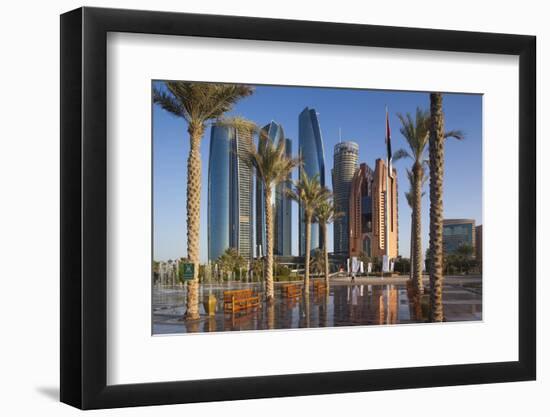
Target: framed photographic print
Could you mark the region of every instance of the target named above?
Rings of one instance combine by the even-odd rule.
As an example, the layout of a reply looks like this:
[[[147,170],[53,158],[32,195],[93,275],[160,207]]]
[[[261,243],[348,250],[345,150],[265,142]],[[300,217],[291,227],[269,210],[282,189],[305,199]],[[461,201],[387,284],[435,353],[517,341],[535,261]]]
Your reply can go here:
[[[61,401],[85,409],[531,380],[536,376],[535,257],[536,239],[535,38],[530,36],[145,11],[82,8],[61,15]]]

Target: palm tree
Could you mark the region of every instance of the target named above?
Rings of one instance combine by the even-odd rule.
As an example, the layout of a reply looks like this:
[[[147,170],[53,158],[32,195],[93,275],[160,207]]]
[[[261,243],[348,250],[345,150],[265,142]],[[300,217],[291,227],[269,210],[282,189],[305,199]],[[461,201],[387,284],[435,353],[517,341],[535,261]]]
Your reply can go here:
[[[413,210],[414,206],[413,199],[414,181],[412,173],[408,168],[407,171],[407,175],[409,182],[409,191],[405,192],[405,196],[407,203],[411,210],[411,220],[410,243],[410,270],[409,277],[412,282],[413,276],[413,271],[412,269],[414,253],[414,215]]]
[[[332,197],[321,202],[315,211],[313,221],[319,223],[322,235],[327,237],[327,225],[333,222],[338,218],[342,217],[344,213],[337,211],[334,205]],[[324,272],[327,293],[329,290],[329,269],[328,254],[327,239],[324,239],[323,249],[324,265]]]
[[[319,275],[324,269],[325,260],[323,251],[320,249],[316,249],[311,257],[310,266],[310,272],[313,274]]]
[[[318,174],[310,178],[303,169],[300,174],[300,179],[294,183],[293,189],[288,190],[288,194],[290,198],[300,203],[303,208],[304,213],[305,233],[305,251],[304,290],[307,296],[309,293],[309,287],[311,244],[311,225],[315,211],[322,202],[328,199],[330,195],[330,191],[320,184]]]
[[[263,262],[261,259],[255,259],[251,261],[250,270],[251,268],[253,274],[253,278],[256,279],[256,277],[261,277],[264,269]],[[260,281],[260,278],[258,278],[257,281]]]
[[[184,119],[188,125],[188,132],[190,139],[190,149],[187,162],[187,244],[189,261],[194,264],[194,278],[189,282],[185,318],[189,320],[199,319],[199,305],[198,283],[199,262],[201,178],[201,167],[200,144],[208,121],[221,117],[225,112],[229,111],[238,100],[252,94],[253,90],[250,86],[233,84],[198,83],[178,81],[169,81],[164,83],[166,90],[155,88],[153,92],[153,100],[165,110],[176,116]]]
[[[458,256],[459,261],[461,265],[461,273],[462,271],[462,265],[467,274],[469,273],[473,258],[474,252],[474,247],[466,243],[462,243],[456,250],[456,253]]]
[[[273,249],[274,237],[273,226],[274,218],[273,214],[272,197],[273,191],[278,184],[288,181],[290,175],[294,168],[298,167],[301,163],[300,158],[292,158],[287,155],[286,150],[286,145],[284,140],[280,140],[276,143],[272,140],[268,133],[253,122],[239,117],[220,121],[220,123],[233,126],[238,130],[246,131],[258,134],[259,138],[257,147],[251,146],[247,156],[245,156],[246,162],[255,167],[257,176],[262,181],[265,192],[264,195],[266,234],[265,276],[266,286],[266,300],[271,303],[274,299],[274,291],[273,270],[274,264]]]
[[[415,250],[414,247],[415,238],[414,233],[414,200],[413,202],[414,194],[414,178],[413,174],[411,170],[407,169],[406,171],[409,184],[409,191],[404,193],[408,204],[411,209],[411,221],[410,254],[410,279],[413,279],[413,266]],[[423,175],[421,182],[423,188],[424,185],[428,178],[426,175]],[[424,197],[425,193],[426,192],[422,192],[420,197]],[[422,259],[421,262],[422,265]]]
[[[444,166],[444,143],[446,138],[451,137],[461,140],[465,137],[462,132],[458,130],[444,132],[443,98],[441,93],[430,93],[429,161],[430,173],[430,275],[430,322],[440,322],[444,320],[442,299],[443,277],[443,188]]]
[[[235,271],[245,266],[246,264],[245,258],[241,256],[236,248],[228,247],[224,252],[218,259],[218,263],[221,270],[231,274]]]
[[[410,152],[403,149],[398,150],[394,156],[395,161],[404,158],[409,158],[413,159],[412,173],[412,225],[413,233],[411,257],[412,278],[414,287],[419,292],[423,292],[422,273],[421,210],[422,186],[422,180],[425,174],[425,167],[426,163],[425,156],[426,147],[428,143],[429,135],[428,125],[429,117],[427,112],[417,107],[415,121],[408,112],[405,117],[401,114],[397,115],[401,123],[400,131],[408,144]]]

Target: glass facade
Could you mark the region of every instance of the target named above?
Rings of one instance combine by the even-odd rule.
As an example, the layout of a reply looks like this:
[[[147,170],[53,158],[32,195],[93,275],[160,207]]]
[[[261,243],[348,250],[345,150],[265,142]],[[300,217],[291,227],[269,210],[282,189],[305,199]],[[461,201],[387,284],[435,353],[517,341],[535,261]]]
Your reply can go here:
[[[274,246],[273,251],[274,255],[279,255],[290,256],[292,236],[291,227],[291,219],[292,211],[291,202],[286,193],[286,188],[290,187],[291,181],[290,175],[288,180],[278,185],[272,192],[272,202],[274,218]],[[256,182],[256,256],[265,255],[266,241],[265,202],[265,191],[263,183],[258,176]],[[281,141],[285,141],[285,149],[287,156],[291,156],[292,152],[290,139],[285,139],[283,127],[279,124],[273,121],[261,129],[276,145]],[[264,140],[261,134],[259,140]]]
[[[318,174],[321,186],[325,186],[325,168],[324,147],[317,115],[317,112],[313,109],[307,107],[299,114],[299,153],[303,162],[303,169],[310,178]],[[303,207],[300,206],[299,217],[299,252],[300,256],[305,256],[305,228]],[[318,224],[312,224],[311,229],[311,250],[321,247],[323,243],[323,236],[320,235],[320,229]]]
[[[457,251],[459,247],[465,244],[471,246],[475,249],[476,245],[475,238],[475,221],[468,219],[449,219],[443,221],[443,245],[445,253],[451,253]]]
[[[213,125],[211,129],[208,175],[208,257],[210,261],[218,259],[228,247],[235,247],[244,258],[251,259],[253,250],[253,231],[252,227],[253,211],[253,201],[252,170],[249,165],[243,162],[242,157],[252,145],[252,139],[248,134],[238,133],[236,129],[225,126]]]
[[[292,256],[292,201],[289,197],[287,191],[292,185],[292,177],[290,174],[287,180],[276,187],[275,200],[275,223],[274,228],[275,232],[274,249],[274,254],[281,256]],[[287,157],[292,158],[292,144],[290,139],[286,138],[285,141],[285,150]]]

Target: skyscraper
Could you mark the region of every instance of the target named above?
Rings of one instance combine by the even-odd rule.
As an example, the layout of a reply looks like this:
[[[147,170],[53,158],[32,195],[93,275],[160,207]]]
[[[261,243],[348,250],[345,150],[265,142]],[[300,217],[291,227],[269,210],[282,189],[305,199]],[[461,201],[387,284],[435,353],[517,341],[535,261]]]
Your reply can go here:
[[[332,182],[334,197],[334,203],[337,210],[343,214],[343,215],[335,220],[333,228],[334,240],[334,252],[347,255],[349,251],[349,208],[351,185],[357,166],[359,150],[359,145],[351,141],[341,142],[335,145],[333,161],[334,165],[332,171]]]
[[[291,188],[292,182],[292,177],[290,173],[287,180],[276,187],[275,199],[276,209],[275,213],[274,238],[274,253],[277,255],[288,256],[292,256],[292,201],[288,195],[287,190]],[[285,138],[285,149],[287,157],[292,158],[292,144],[290,138]]]
[[[252,169],[243,159],[253,145],[251,134],[247,132],[241,132],[232,127],[217,125],[212,125],[211,130],[208,176],[208,259],[212,261],[217,259],[228,247],[236,248],[245,259],[250,259],[253,255],[253,230],[252,226],[253,210],[253,180]]]
[[[367,256],[372,256],[373,226],[373,197],[372,199],[374,173],[370,167],[365,163],[361,163],[360,167],[355,171],[350,188],[349,211],[349,257],[357,257],[364,253]]]
[[[387,229],[390,236],[388,256],[395,259],[398,255],[398,216],[397,193],[397,173],[394,167],[388,183],[387,168],[385,161],[381,159],[376,159],[375,166],[372,193],[373,204],[372,217],[373,224],[372,231],[373,238],[371,251],[373,257],[381,257],[386,254],[386,223],[385,208],[386,190],[389,194],[390,198],[390,203],[388,209],[388,225]]]
[[[291,202],[286,192],[286,188],[290,187],[291,177],[289,176],[288,181],[278,184],[272,195],[272,202],[274,210],[274,246],[273,251],[274,255],[282,255],[287,256],[291,255],[291,244],[292,240],[291,229],[291,221],[292,211]],[[265,206],[264,198],[265,192],[263,182],[257,176],[256,184],[256,255],[265,254],[266,247]],[[290,139],[284,137],[284,131],[281,125],[273,121],[263,127],[262,131],[276,144],[284,140],[286,156],[291,156],[292,152]],[[265,140],[265,136],[260,135],[259,140]]]
[[[302,169],[310,178],[317,175],[322,186],[325,186],[325,173],[324,148],[317,113],[314,109],[306,108],[299,114],[299,155],[301,156],[303,163]],[[305,236],[304,211],[302,206],[300,206],[299,217],[299,252],[300,256],[305,256]],[[313,250],[322,246],[324,237],[320,235],[320,231],[318,223],[311,226],[311,249]]]

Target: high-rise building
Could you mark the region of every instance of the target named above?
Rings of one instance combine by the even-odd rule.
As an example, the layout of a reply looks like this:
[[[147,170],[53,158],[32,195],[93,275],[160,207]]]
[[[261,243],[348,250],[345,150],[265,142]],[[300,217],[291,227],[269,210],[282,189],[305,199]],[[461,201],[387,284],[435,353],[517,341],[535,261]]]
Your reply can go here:
[[[443,248],[444,252],[449,253],[455,252],[461,245],[469,245],[474,249],[473,256],[475,253],[476,246],[475,219],[443,219]]]
[[[244,158],[253,145],[251,134],[247,132],[243,132],[231,127],[219,125],[213,125],[211,129],[208,176],[208,259],[212,261],[217,259],[229,247],[236,248],[245,259],[251,259],[253,255],[253,169],[245,162]]]
[[[317,175],[322,186],[325,186],[325,168],[324,147],[317,115],[317,112],[313,109],[307,107],[299,114],[299,147],[298,152],[302,159],[303,164],[300,174],[303,170],[310,178]],[[305,256],[305,234],[304,211],[302,206],[300,206],[299,215],[299,252],[300,256]],[[320,229],[318,224],[312,224],[311,229],[311,251],[315,250],[323,245],[324,237],[321,236]]]
[[[350,187],[349,210],[349,257],[357,257],[363,254],[368,256],[372,256],[373,224],[372,226],[373,214],[373,189],[374,173],[370,167],[365,163],[361,163],[359,168],[355,172]]]
[[[381,257],[386,254],[386,247],[388,240],[386,234],[386,229],[389,237],[389,248],[388,252],[389,258],[396,258],[399,252],[398,243],[398,213],[397,190],[397,173],[394,167],[392,174],[389,178],[389,185],[387,173],[388,169],[385,161],[381,159],[376,159],[375,166],[372,191],[373,208],[372,213],[372,238],[371,256],[377,257]],[[388,227],[386,228],[386,195],[389,195],[388,214],[387,219]]]
[[[335,219],[333,227],[334,245],[334,253],[342,253],[347,254],[349,251],[349,207],[351,186],[354,175],[357,169],[357,164],[359,152],[359,145],[351,141],[336,143],[334,150],[332,176],[332,182],[334,198],[334,203],[337,210],[343,214],[340,218]]]
[[[286,191],[291,185],[291,176],[289,174],[288,180],[276,186],[272,193],[272,201],[274,217],[274,234],[273,251],[274,255],[285,256],[291,256],[291,250],[292,234],[291,227],[292,207],[290,199]],[[256,255],[259,256],[265,254],[266,248],[266,235],[265,204],[264,200],[265,192],[264,186],[262,181],[257,175],[256,184]],[[273,121],[262,128],[263,134],[259,136],[259,141],[265,140],[266,135],[276,144],[284,140],[286,156],[292,156],[291,140],[284,137],[284,131],[281,125]]]
[[[281,183],[276,187],[275,200],[276,212],[275,210],[274,239],[274,254],[281,256],[292,256],[292,201],[287,192],[292,186],[292,174],[289,175],[286,181]],[[285,142],[285,151],[288,158],[292,158],[292,143],[290,139],[286,137]]]

